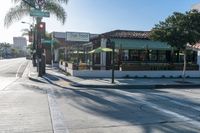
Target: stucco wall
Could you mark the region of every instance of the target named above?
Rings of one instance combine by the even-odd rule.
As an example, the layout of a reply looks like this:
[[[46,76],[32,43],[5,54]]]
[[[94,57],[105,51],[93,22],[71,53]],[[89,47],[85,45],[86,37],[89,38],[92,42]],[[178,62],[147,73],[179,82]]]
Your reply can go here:
[[[180,77],[182,75],[182,71],[115,71],[115,77],[119,78],[128,77],[134,77],[132,78],[140,77],[144,78],[145,77],[162,77],[171,78]],[[59,66],[60,68],[61,69],[69,73],[73,76],[82,77],[101,77],[99,78],[111,77],[112,74],[111,70],[73,70],[66,67],[60,64]],[[186,77],[200,77],[200,71],[186,71]]]

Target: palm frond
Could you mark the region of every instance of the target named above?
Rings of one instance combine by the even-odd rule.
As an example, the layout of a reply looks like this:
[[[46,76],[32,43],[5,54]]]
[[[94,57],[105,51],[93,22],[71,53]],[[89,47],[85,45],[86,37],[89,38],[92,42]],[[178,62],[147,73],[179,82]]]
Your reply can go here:
[[[46,2],[55,2],[67,4],[68,2],[68,0],[46,0]]]
[[[8,28],[13,22],[18,21],[24,17],[24,16],[28,16],[30,12],[31,8],[29,4],[28,4],[22,0],[12,0],[16,5],[16,6],[10,9],[7,13],[4,19],[4,26]],[[61,5],[62,3],[67,4],[68,2],[68,0],[46,0],[46,4],[45,4],[43,9],[48,11],[52,14],[56,16],[58,20],[62,22],[62,24],[64,24],[66,19],[66,13],[64,9]],[[34,1],[36,0],[31,0]]]
[[[22,32],[27,32],[27,34],[30,30],[27,28],[25,28],[20,31]]]
[[[56,0],[60,3],[64,3],[67,4],[68,2],[68,0]]]
[[[4,26],[8,28],[13,22],[21,20],[24,16],[28,15],[30,11],[30,6],[29,8],[26,4],[22,3],[19,5],[15,6],[15,7],[10,9],[7,13],[4,19]]]
[[[12,0],[13,3],[18,3],[23,0]]]
[[[22,36],[28,36],[30,34],[28,33],[24,33],[26,32],[22,33]]]
[[[55,15],[56,16],[58,20],[62,22],[62,24],[64,24],[66,19],[66,13],[63,7],[59,4],[55,2],[47,1],[44,7],[44,10],[46,10],[50,12],[50,13]]]

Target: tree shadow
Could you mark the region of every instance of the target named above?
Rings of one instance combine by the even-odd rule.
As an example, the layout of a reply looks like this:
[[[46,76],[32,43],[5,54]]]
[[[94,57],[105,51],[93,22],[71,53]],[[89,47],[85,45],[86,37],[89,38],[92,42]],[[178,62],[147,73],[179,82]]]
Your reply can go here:
[[[185,117],[199,121],[199,119],[194,117],[200,113],[199,111],[193,108],[189,108],[183,107],[177,104],[170,101],[171,100],[183,102],[189,105],[194,105],[200,107],[200,103],[191,100],[179,97],[174,97],[167,95],[167,92],[160,90],[150,90],[126,89],[103,89],[101,88],[91,89],[64,87],[57,84],[50,78],[47,82],[57,87],[65,89],[63,90],[59,90],[57,89],[53,90],[56,97],[58,98],[62,97],[67,99],[66,100],[72,99],[74,103],[70,105],[81,111],[98,116],[104,117],[106,119],[110,119],[116,122],[120,122],[123,124],[120,126],[140,126],[144,133],[152,133],[156,132],[169,133],[197,133],[199,128],[187,122],[177,118],[172,115],[163,112],[147,104],[142,102],[143,101],[155,104],[159,107],[175,113]],[[55,76],[56,80],[63,79],[63,77]],[[40,93],[43,91],[36,91]],[[30,89],[34,87],[30,86]],[[39,88],[33,88],[37,90]],[[184,113],[188,111],[190,113]],[[65,79],[64,79],[66,81],[70,81]]]

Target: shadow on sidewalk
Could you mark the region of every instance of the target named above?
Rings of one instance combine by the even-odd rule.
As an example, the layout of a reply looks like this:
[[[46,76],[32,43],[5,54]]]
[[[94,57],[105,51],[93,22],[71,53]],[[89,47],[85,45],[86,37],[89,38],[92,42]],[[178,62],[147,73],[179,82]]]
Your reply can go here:
[[[153,108],[147,105],[136,98],[134,98],[134,94],[139,94],[142,96],[143,100],[149,102],[158,104],[159,108],[164,108],[177,114],[185,117],[189,119],[194,119],[198,122],[198,118],[194,118],[194,115],[190,114],[199,114],[199,111],[194,109],[195,108],[190,108],[178,105],[175,103],[169,101],[174,100],[182,102],[183,101],[190,105],[194,105],[200,107],[200,105],[198,102],[187,99],[185,97],[181,97],[167,96],[167,94],[169,93],[161,90],[142,90],[144,91],[133,89],[120,89],[116,90],[98,89],[76,89],[68,87],[64,87],[54,83],[53,81],[56,81],[60,79],[67,81],[69,81],[59,76],[51,77],[52,75],[49,74],[51,80],[44,79],[49,83],[60,88],[66,89],[64,90],[53,90],[57,98],[61,97],[67,100],[72,100],[76,103],[70,105],[81,111],[98,116],[104,117],[110,120],[123,122],[127,123],[123,126],[131,126],[138,125],[143,129],[143,133],[153,133],[157,131],[165,133],[181,133],[185,132],[196,133],[199,128],[189,124],[184,124],[182,120],[177,119],[172,116],[168,115]],[[161,100],[157,98],[161,93],[164,99]],[[193,112],[188,114],[184,112]],[[163,96],[165,93],[166,96]]]

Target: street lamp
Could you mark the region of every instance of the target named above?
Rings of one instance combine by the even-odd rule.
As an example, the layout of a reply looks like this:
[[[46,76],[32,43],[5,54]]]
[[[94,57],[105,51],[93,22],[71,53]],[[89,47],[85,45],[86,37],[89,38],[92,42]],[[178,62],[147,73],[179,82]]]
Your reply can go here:
[[[22,21],[21,23],[32,25],[32,24],[28,22]]]
[[[20,23],[27,24],[31,27],[29,28],[32,29],[33,28],[33,24],[23,21]]]
[[[33,25],[30,23],[23,21],[20,23],[27,24],[30,26],[30,31],[28,32],[29,42],[33,42],[34,36],[33,37],[34,34],[33,29]]]

